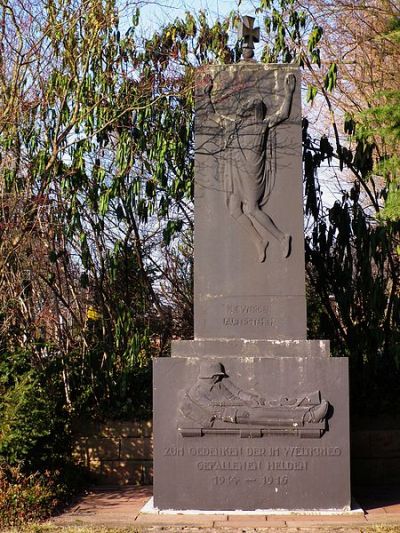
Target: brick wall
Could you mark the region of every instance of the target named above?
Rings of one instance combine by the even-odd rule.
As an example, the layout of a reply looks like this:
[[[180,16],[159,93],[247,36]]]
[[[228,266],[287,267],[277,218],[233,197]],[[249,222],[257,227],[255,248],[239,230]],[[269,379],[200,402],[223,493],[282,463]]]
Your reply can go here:
[[[88,468],[93,477],[93,481],[101,485],[152,484],[152,454],[153,450],[152,433],[152,422],[123,422],[115,421],[103,423],[88,423],[80,421],[73,429],[75,437],[74,456],[75,461]]]
[[[98,424],[83,422],[77,423],[74,429],[75,438],[74,459],[89,469],[96,483],[105,485],[152,484],[152,455],[153,447],[151,422],[113,422]],[[398,484],[400,477],[400,429],[354,429],[351,434],[351,452],[352,486],[370,486]]]

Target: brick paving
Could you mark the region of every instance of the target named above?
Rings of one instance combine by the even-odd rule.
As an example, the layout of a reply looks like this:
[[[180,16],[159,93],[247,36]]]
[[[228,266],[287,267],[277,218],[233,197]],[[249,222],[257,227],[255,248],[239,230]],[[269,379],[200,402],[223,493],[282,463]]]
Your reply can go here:
[[[141,513],[141,509],[152,495],[152,487],[146,487],[123,487],[104,489],[96,489],[81,497],[62,514],[52,519],[51,523],[58,526],[89,525],[116,527],[135,527],[139,531],[180,531],[201,533],[214,532],[227,533],[235,531],[245,532],[264,531],[279,531],[287,533],[303,531],[330,531],[351,533],[369,530],[368,526],[387,526],[389,531],[398,525],[400,530],[400,488],[386,488],[354,491],[356,498],[363,511],[338,515],[276,514],[265,515],[205,514],[196,515],[180,514]]]

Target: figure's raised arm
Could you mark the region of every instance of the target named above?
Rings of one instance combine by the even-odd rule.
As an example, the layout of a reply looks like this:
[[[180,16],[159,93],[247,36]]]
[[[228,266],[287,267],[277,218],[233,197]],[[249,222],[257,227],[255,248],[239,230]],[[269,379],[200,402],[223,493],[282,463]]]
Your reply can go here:
[[[211,97],[213,86],[213,80],[211,76],[207,76],[204,80],[203,92],[206,98],[206,105],[205,110],[209,117],[211,118],[221,126],[223,126],[223,119],[216,111],[213,103]]]
[[[266,118],[266,122],[268,122],[270,126],[275,126],[280,123],[288,119],[290,114],[292,100],[296,84],[296,77],[292,74],[288,74],[285,79],[285,91],[284,100],[279,110],[275,114],[271,116]]]

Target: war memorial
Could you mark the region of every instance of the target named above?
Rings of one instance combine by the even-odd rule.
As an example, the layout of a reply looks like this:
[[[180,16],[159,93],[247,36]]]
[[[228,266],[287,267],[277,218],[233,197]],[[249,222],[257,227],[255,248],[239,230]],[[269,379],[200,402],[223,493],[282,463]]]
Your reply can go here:
[[[350,496],[348,360],[330,357],[329,340],[307,340],[302,185],[300,71],[292,66],[259,64],[254,60],[253,43],[259,38],[251,17],[244,17],[240,33],[244,41],[243,58],[238,64],[209,66],[198,70],[196,82],[195,241],[195,321],[194,340],[173,342],[171,358],[154,359],[154,507],[160,510],[251,511],[268,509],[295,510],[350,510]]]

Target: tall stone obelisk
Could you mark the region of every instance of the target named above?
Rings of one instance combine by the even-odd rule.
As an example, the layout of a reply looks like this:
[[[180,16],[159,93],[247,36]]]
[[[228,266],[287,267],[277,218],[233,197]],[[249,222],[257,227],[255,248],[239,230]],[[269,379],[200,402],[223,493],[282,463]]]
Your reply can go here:
[[[258,64],[253,59],[253,42],[259,38],[251,17],[244,17],[240,32],[244,42],[243,62],[232,65],[209,66],[198,71],[196,94],[195,237],[195,340],[173,342],[172,357],[154,360],[154,505],[160,509],[226,510],[285,509],[348,509],[350,504],[347,358],[330,358],[328,341],[306,341],[306,317],[301,152],[300,72],[292,66]]]

